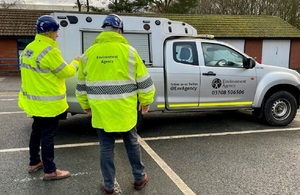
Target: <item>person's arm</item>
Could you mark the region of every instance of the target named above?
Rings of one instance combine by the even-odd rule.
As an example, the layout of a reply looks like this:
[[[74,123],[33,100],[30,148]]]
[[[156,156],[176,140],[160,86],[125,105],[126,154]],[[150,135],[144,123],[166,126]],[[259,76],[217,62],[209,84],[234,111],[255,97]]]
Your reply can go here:
[[[85,80],[86,80],[86,76],[84,72],[85,66],[85,61],[84,63],[85,55],[83,54],[79,61],[78,77],[78,81],[76,86],[76,90],[75,95],[76,93],[76,98],[77,98],[82,108],[86,113],[91,115],[91,111],[90,106],[88,102],[87,93],[87,88]]]
[[[136,77],[138,92],[138,97],[140,108],[143,114],[148,112],[150,105],[154,100],[155,91],[155,87],[151,78],[146,67],[137,52],[136,53],[135,63],[136,67]]]
[[[71,77],[75,75],[77,71],[79,63],[79,57],[75,57],[71,62],[70,64],[66,63],[62,56],[60,51],[57,49],[55,48],[50,51],[51,53],[51,59],[49,59],[50,69],[57,77],[62,78],[67,78]]]

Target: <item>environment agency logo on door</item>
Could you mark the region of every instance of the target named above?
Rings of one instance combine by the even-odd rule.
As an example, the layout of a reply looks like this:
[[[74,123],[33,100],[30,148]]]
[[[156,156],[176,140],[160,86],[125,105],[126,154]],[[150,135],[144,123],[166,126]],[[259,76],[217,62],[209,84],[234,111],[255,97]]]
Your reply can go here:
[[[216,78],[212,81],[212,87],[215,89],[219,89],[222,85],[222,81],[220,79]]]
[[[224,79],[222,80],[218,78],[217,78],[213,79],[213,80],[211,84],[214,89],[220,89],[222,87],[226,89],[235,88],[242,85],[247,83],[246,80],[241,80],[237,79],[237,80],[228,79]]]

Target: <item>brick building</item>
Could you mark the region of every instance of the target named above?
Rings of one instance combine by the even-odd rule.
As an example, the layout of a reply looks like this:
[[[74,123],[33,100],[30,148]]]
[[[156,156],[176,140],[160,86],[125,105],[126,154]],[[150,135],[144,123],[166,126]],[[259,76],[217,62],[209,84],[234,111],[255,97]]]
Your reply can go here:
[[[33,40],[36,32],[35,27],[35,22],[39,16],[51,13],[53,11],[23,10],[0,9],[0,44],[0,75],[19,75],[19,62],[18,58],[20,54],[29,42]]]
[[[199,34],[210,34],[214,35],[216,39],[229,43],[240,50],[255,58],[258,62],[291,68],[300,72],[300,30],[294,27],[278,17],[272,16],[260,16],[220,15],[192,15],[150,14],[143,14],[143,16],[160,17],[165,17],[173,20],[182,21],[190,24],[196,28]],[[28,43],[34,39],[35,33],[35,21],[39,16],[52,13],[54,10],[22,10],[0,9],[0,71],[0,75],[19,75],[18,57]]]
[[[199,34],[213,34],[217,40],[229,43],[241,51],[256,59],[259,63],[275,65],[294,69],[300,72],[300,30],[280,18],[275,16],[249,15],[198,15],[200,16],[192,15],[193,16],[182,15],[172,16],[166,15],[168,18],[186,22],[194,26],[197,30]]]

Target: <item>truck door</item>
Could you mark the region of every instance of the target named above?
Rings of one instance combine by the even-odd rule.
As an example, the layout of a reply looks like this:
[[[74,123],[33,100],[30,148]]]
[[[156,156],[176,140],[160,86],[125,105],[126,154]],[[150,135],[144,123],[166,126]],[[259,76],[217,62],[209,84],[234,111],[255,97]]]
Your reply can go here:
[[[199,50],[202,50],[203,57],[200,58],[205,60],[201,66],[201,79],[200,100],[199,107],[205,109],[213,108],[214,109],[243,108],[251,107],[253,102],[257,83],[256,80],[256,73],[255,69],[247,69],[243,67],[243,63],[247,60],[243,54],[228,46],[217,43],[212,43],[198,42],[198,46]]]
[[[171,41],[166,43],[165,52],[165,67],[166,103],[166,108],[170,110],[182,109],[186,109],[197,108],[199,103],[200,77],[198,57],[196,43],[192,41]]]

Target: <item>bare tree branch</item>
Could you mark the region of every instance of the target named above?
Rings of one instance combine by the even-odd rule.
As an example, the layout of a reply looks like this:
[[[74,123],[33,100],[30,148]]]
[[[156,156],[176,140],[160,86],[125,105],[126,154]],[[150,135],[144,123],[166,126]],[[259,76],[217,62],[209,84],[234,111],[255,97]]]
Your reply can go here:
[[[0,6],[3,8],[8,9],[12,7],[17,6],[15,5],[21,2],[21,0],[15,0],[10,3],[7,2],[9,1],[3,0],[0,1]]]

